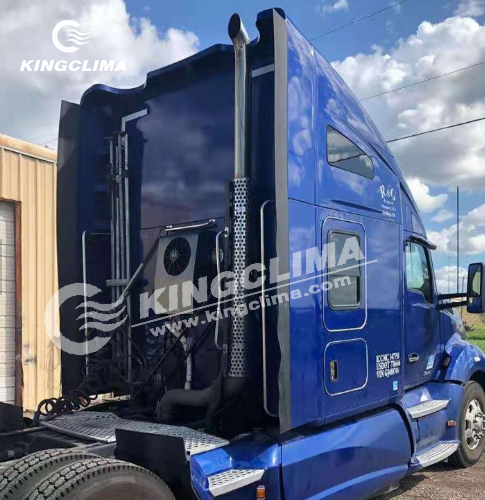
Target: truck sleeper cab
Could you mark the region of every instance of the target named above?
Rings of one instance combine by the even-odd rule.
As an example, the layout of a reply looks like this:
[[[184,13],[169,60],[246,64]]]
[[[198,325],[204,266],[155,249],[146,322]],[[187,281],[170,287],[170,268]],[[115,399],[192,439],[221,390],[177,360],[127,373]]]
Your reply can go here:
[[[259,37],[251,43],[238,15],[232,16],[228,31],[234,46],[218,45],[188,59],[149,74],[145,85],[128,91],[97,85],[85,92],[80,105],[62,103],[59,150],[59,273],[61,287],[78,281],[98,287],[105,303],[126,303],[129,319],[99,351],[80,356],[63,351],[63,397],[40,404],[34,428],[0,434],[0,443],[21,457],[3,472],[4,498],[35,498],[51,484],[63,484],[44,498],[83,498],[214,499],[366,499],[390,489],[406,476],[447,458],[455,465],[470,466],[479,460],[484,448],[485,355],[463,339],[463,327],[447,299],[462,298],[470,312],[485,312],[485,288],[482,264],[471,265],[467,293],[445,297],[437,293],[431,256],[434,245],[428,241],[419,213],[402,173],[387,144],[347,85],[279,8],[258,15]],[[194,300],[171,305],[170,287],[230,272],[234,283],[225,301],[216,293],[208,294],[204,311]],[[64,303],[60,310],[62,332],[71,342],[83,342],[75,307],[87,299],[81,295],[75,305]],[[80,410],[94,395],[105,391],[129,397]],[[29,481],[14,472],[21,463],[30,467]],[[225,303],[248,314],[222,315]],[[36,451],[64,447],[63,452]],[[176,318],[182,327],[168,328]],[[242,284],[255,284],[248,294]],[[77,481],[62,481],[74,474]]]

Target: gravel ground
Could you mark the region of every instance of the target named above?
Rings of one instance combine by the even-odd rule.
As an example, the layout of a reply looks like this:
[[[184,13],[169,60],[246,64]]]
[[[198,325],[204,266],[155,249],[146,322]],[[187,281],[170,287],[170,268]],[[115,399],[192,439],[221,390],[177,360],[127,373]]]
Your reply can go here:
[[[458,469],[452,468],[446,464],[439,464],[424,470],[411,476],[402,482],[401,487],[397,490],[389,494],[379,497],[375,500],[485,500],[485,454],[479,463],[474,467],[467,469]]]

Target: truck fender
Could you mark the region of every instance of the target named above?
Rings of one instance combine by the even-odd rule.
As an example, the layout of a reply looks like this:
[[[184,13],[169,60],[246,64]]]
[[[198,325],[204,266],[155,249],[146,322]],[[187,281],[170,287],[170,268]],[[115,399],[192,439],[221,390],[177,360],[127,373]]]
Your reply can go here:
[[[446,344],[445,349],[446,354],[450,357],[450,361],[444,376],[445,381],[454,382],[465,384],[472,380],[479,382],[485,390],[485,354],[477,347],[464,340],[458,333],[455,333]]]

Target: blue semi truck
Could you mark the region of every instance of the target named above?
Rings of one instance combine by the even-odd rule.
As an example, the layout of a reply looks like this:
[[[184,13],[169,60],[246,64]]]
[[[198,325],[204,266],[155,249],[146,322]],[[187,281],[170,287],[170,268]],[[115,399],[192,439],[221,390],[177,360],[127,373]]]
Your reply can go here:
[[[447,458],[452,466],[469,467],[478,462],[484,449],[485,354],[465,340],[463,325],[452,309],[461,305],[471,313],[485,312],[485,286],[483,264],[470,265],[467,293],[442,295],[437,292],[431,256],[434,251],[401,170],[378,130],[342,79],[279,8],[258,14],[258,39],[250,41],[238,14],[228,24],[232,44],[215,46],[175,64],[149,73],[145,85],[128,91],[97,85],[84,92],[80,105],[63,102],[60,121],[58,189],[58,243],[60,288],[81,283],[81,290],[60,300],[63,396],[42,401],[33,419],[22,419],[21,407],[0,406],[0,499],[189,499],[266,500],[366,499],[393,489],[404,477]],[[93,321],[80,329],[80,317]],[[99,403],[96,394],[112,394]]]

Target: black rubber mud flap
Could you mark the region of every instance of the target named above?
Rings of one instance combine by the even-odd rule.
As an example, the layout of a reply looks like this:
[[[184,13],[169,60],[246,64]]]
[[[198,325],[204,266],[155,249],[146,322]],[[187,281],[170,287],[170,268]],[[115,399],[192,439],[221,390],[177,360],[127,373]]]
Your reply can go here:
[[[23,407],[0,402],[0,432],[9,432],[23,429]]]
[[[192,488],[189,462],[186,454],[184,441],[182,437],[177,437],[153,434],[121,429],[116,429],[116,445],[115,455],[117,459],[133,463],[151,471],[164,480],[170,487],[176,496],[186,499],[196,498]]]

